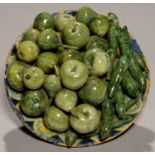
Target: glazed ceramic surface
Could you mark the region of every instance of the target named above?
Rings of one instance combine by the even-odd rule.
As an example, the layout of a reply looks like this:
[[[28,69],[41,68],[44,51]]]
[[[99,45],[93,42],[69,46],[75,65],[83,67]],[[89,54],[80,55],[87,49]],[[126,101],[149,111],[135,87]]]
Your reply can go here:
[[[20,120],[21,120],[25,127],[38,137],[44,140],[54,144],[62,146],[66,146],[64,139],[65,139],[64,133],[58,133],[50,130],[45,127],[43,123],[43,118],[30,118],[24,115],[21,111],[19,107],[22,95],[21,93],[18,93],[13,90],[9,87],[8,82],[5,74],[4,80],[6,88],[7,95],[8,97],[9,103]],[[94,136],[87,138],[78,139],[74,144],[72,147],[82,147],[100,144],[104,143],[113,139],[117,137],[123,133],[134,123],[137,118],[137,117],[142,110],[145,104],[147,96],[149,91],[150,83],[150,78],[148,78],[147,81],[147,87],[145,92],[142,98],[140,98],[138,102],[134,104],[133,105],[128,111],[127,113],[130,114],[136,114],[136,116],[134,120],[118,128],[113,129],[111,133],[110,137],[103,141],[100,141],[98,136]],[[17,54],[17,48],[19,44],[22,37],[23,36],[19,36],[15,44],[12,48],[8,56],[6,63],[6,68],[7,68],[9,64],[16,60]],[[141,52],[140,48],[135,39],[130,39],[130,43],[133,47],[135,50],[135,52]],[[68,11],[66,12],[75,16],[76,15],[76,11]],[[57,16],[58,13],[55,13],[52,15]]]

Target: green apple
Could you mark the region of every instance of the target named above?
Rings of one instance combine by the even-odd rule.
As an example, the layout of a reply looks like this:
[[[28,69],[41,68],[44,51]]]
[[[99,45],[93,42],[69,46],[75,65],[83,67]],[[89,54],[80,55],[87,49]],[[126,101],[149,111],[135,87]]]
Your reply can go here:
[[[65,43],[66,44],[72,46],[76,46],[74,47],[80,48],[86,45],[87,42],[90,36],[90,33],[88,28],[85,24],[75,21],[71,21],[67,23],[64,28],[62,33],[63,39]]]
[[[32,28],[28,30],[23,34],[23,39],[22,40],[24,41],[29,40],[34,42],[38,42],[37,41],[39,35],[39,31],[36,29]]]
[[[45,73],[51,73],[52,69],[54,69],[54,66],[57,65],[58,61],[58,58],[56,54],[51,52],[44,52],[40,54],[37,59],[37,66],[42,69]]]
[[[60,44],[59,41],[57,33],[55,31],[51,29],[46,29],[42,31],[39,35],[38,39],[38,43],[39,47],[43,50],[49,50],[57,48]]]
[[[23,94],[20,106],[22,110],[27,116],[34,117],[40,116],[45,110],[47,110],[48,107],[50,103],[49,102],[48,96],[47,95],[44,90],[40,89],[41,90],[25,91]]]
[[[55,95],[62,89],[61,80],[60,82],[60,77],[54,74],[49,74],[51,75],[46,75],[45,78],[43,86],[44,89],[47,93],[49,97],[55,97]]]
[[[42,12],[38,14],[35,18],[33,25],[33,27],[39,30],[40,31],[42,31],[49,28],[52,29],[54,29],[55,23],[54,22],[54,18],[50,13],[46,12]]]
[[[89,25],[91,21],[97,17],[97,14],[92,8],[84,6],[85,7],[81,7],[77,12],[77,16],[76,16],[78,21],[79,21],[87,25]]]
[[[32,66],[28,68],[24,71],[23,82],[24,80],[24,85],[28,88],[33,90],[36,89],[40,88],[43,84],[45,79],[45,75],[43,71],[43,70],[38,67],[34,66]]]
[[[57,106],[58,107],[64,111],[67,112],[69,112],[76,106],[78,98],[76,92],[75,92],[71,90],[65,89],[61,89],[63,90],[59,91],[55,98],[55,103]]]
[[[106,36],[104,35],[108,32],[110,24],[108,18],[104,16],[101,17],[96,19],[91,22],[90,27],[91,32],[100,37]]]
[[[89,104],[85,103],[86,104],[81,104],[74,108],[71,112],[72,115],[70,117],[70,124],[75,131],[81,134],[84,134],[92,132],[99,126],[100,119],[100,115],[97,109],[93,106]]]
[[[90,74],[98,76],[101,76],[105,74],[109,71],[111,65],[111,61],[109,55],[101,49],[99,48],[93,48],[95,49],[91,49],[87,51],[86,51],[85,55],[84,53],[83,61],[87,66],[89,70]]]
[[[59,132],[65,132],[69,127],[69,117],[62,111],[56,107],[55,106],[51,106],[46,112],[44,116],[44,123],[46,127],[52,130]]]
[[[95,106],[99,105],[104,101],[107,90],[107,87],[105,81],[104,81],[99,78],[95,76],[92,76],[88,78],[87,82],[84,87],[80,89],[79,94],[78,94],[80,98],[89,103]]]
[[[24,41],[20,43],[18,48],[17,52],[19,59],[27,63],[33,62],[38,57],[40,50],[36,43],[32,42],[34,41],[26,40],[28,41]]]
[[[57,14],[59,15],[57,16],[55,21],[56,29],[60,32],[61,32],[66,24],[70,21],[75,21],[76,20],[75,17],[69,14],[65,13],[59,13],[61,14]]]
[[[66,49],[62,51],[59,56],[60,62],[61,64],[67,60],[69,59],[73,59],[81,61],[82,60],[82,56],[80,52],[74,49]]]
[[[7,67],[6,74],[6,76],[9,84],[11,87],[12,88],[17,91],[23,91],[24,89],[23,79],[24,71],[27,67],[28,66],[24,63],[20,61],[16,61],[12,63]]]
[[[60,69],[60,74],[62,82],[65,87],[69,89],[75,90],[80,88],[86,83],[88,76],[88,71],[87,66],[83,63],[77,60],[70,59],[66,61],[62,64],[62,65]]]

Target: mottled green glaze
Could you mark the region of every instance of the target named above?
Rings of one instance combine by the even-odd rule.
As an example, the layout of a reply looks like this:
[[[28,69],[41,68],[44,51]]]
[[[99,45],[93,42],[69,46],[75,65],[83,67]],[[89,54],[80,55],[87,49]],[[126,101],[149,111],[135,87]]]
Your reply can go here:
[[[70,21],[72,22],[67,23],[64,28],[63,31],[63,38],[64,42],[68,45],[73,46],[80,48],[84,46],[84,44],[85,46],[90,36],[90,33],[88,28],[85,24],[78,22],[74,21]]]
[[[105,52],[107,50],[108,46],[107,41],[103,38],[101,38],[97,36],[94,35],[90,37],[86,46],[86,50],[88,50],[94,48],[100,48],[104,50]]]
[[[121,119],[120,119],[115,115],[113,116],[112,127],[113,129],[117,128],[121,128],[119,127],[123,126],[128,123],[135,119],[135,116],[137,115],[126,115]]]
[[[35,60],[36,60],[37,56],[38,57],[40,50],[38,46],[34,42],[30,41],[23,41],[21,44],[20,42],[17,52],[19,59],[25,62],[29,63]]]
[[[77,12],[77,16],[76,17],[78,21],[83,23],[87,25],[89,25],[91,21],[97,17],[97,14],[92,8],[88,7],[81,7]]]
[[[112,52],[115,54],[116,57],[116,54],[118,46],[118,42],[119,30],[116,25],[115,25],[111,23],[110,22],[110,27],[108,32],[108,36],[109,40],[108,38],[109,42],[109,48],[111,48],[115,51]]]
[[[115,110],[119,118],[123,118],[125,115],[126,110],[126,106],[123,92],[121,88],[122,87],[119,87],[115,95],[114,96],[114,100]]]
[[[89,73],[93,75],[100,76],[101,76],[105,74],[109,71],[111,64],[109,55],[101,49],[99,48],[93,48],[95,49],[91,49],[87,51],[86,51],[85,55],[84,53],[83,61],[87,66],[89,70]]]
[[[59,56],[60,62],[61,64],[67,60],[69,59],[73,59],[81,61],[82,57],[81,53],[79,51],[72,49],[66,49],[62,51]]]
[[[134,79],[139,83],[141,92],[144,92],[146,89],[147,85],[146,76],[142,71],[139,65],[137,64],[135,59],[134,58],[132,52],[131,55],[129,57],[130,60],[129,65],[129,70]]]
[[[129,70],[131,74],[140,85],[140,89],[142,93],[143,92],[146,90],[147,83],[146,79],[146,75],[144,75],[141,68],[137,62],[137,57],[134,56],[136,55],[132,53],[136,51],[133,50],[133,48],[129,42],[130,41],[130,37],[127,26],[124,26],[121,30],[119,36],[119,41],[122,53],[128,55],[129,59]]]
[[[25,91],[23,94],[22,99],[20,105],[21,108],[24,113],[25,114],[30,117],[35,117],[39,116],[48,108],[49,104],[49,100],[47,95],[44,90],[40,89],[40,90],[29,91]]]
[[[55,97],[55,96],[62,88],[61,84],[60,77],[57,76],[53,74],[49,75],[47,75],[45,76],[45,80],[43,85],[44,89],[50,98],[51,97]]]
[[[69,119],[67,115],[62,111],[56,107],[55,106],[51,106],[46,112],[44,116],[44,120],[45,126],[46,126],[50,129],[58,132],[65,132],[69,127]]]
[[[58,107],[64,111],[67,112],[69,112],[76,106],[78,98],[76,92],[66,89],[61,89],[63,90],[59,91],[55,98],[55,102],[57,106]]]
[[[107,76],[108,81],[111,77],[112,71],[113,71],[116,58],[116,56],[120,53],[118,43],[118,37],[119,31],[118,33],[118,28],[115,24],[111,23],[110,22],[110,27],[108,33],[109,48],[107,52],[109,55],[111,59],[111,66]],[[120,58],[120,55],[119,56]]]
[[[108,32],[109,26],[109,21],[106,17],[104,18],[99,18],[92,21],[90,25],[90,29],[92,32],[93,33],[98,36],[101,37],[102,37]]]
[[[60,69],[60,73],[62,82],[65,87],[69,89],[75,90],[80,88],[86,83],[88,76],[88,71],[87,66],[83,63],[77,60],[70,59],[70,60],[65,61],[62,65]]]
[[[58,61],[58,58],[56,54],[51,52],[44,52],[40,54],[37,59],[37,66],[42,69],[45,73],[51,73],[51,70],[55,67],[53,66],[57,65]]]
[[[24,84],[27,88],[32,89],[32,90],[40,88],[43,84],[45,77],[44,72],[39,68],[35,66],[32,66],[30,67],[25,70],[23,78]]]
[[[6,76],[10,86],[12,86],[10,87],[17,91],[22,91],[24,89],[23,80],[23,76],[26,65],[27,64],[23,64],[25,63],[18,61],[14,61],[16,62],[11,63],[8,67],[6,71]]]
[[[123,54],[127,54],[128,55],[132,52],[131,47],[131,45],[129,43],[130,37],[128,32],[128,28],[125,26],[119,30],[119,39],[118,37],[119,41],[119,44],[121,49],[121,53]]]
[[[137,64],[139,65],[139,67],[141,67],[141,69],[145,70],[146,73],[148,73],[148,69],[145,61],[143,55],[140,53],[139,52],[135,52],[133,51],[133,55]],[[134,50],[134,49],[133,49]]]
[[[103,140],[109,137],[112,130],[113,116],[114,114],[113,107],[112,103],[108,100],[107,100],[102,104],[101,119],[100,129],[99,136],[100,140]]]
[[[24,41],[29,40],[34,42],[38,42],[37,41],[39,35],[39,31],[36,29],[30,28],[32,29],[27,30],[23,35],[23,39],[22,40]]]
[[[127,72],[124,76],[122,82],[122,87],[125,93],[129,95],[129,96],[134,98],[139,96],[140,92],[139,89],[140,87],[138,82],[133,78],[129,72]]]
[[[99,78],[95,77],[97,76],[92,76],[90,77],[89,77],[86,84],[79,92],[79,97],[84,100],[88,102],[88,103],[93,105],[96,106],[102,103],[104,100],[106,93],[107,87],[104,81],[103,81]]]
[[[76,20],[75,17],[69,14],[63,13],[59,13],[61,14],[57,14],[59,15],[57,16],[55,21],[56,29],[60,32],[61,32],[66,24],[71,21],[75,21]]]
[[[38,44],[41,49],[45,50],[49,50],[57,48],[60,44],[58,38],[57,34],[54,30],[50,29],[45,29],[47,30],[42,31],[39,36],[38,39]]]
[[[127,55],[122,55],[118,61],[114,70],[113,70],[111,78],[109,83],[108,84],[108,96],[111,98],[114,96],[118,89],[120,84],[122,81],[123,77],[126,72],[128,68],[129,64],[128,61],[129,63]]]
[[[54,29],[54,17],[50,14],[46,12],[41,12],[43,13],[39,13],[35,18],[33,25],[33,27],[39,30],[40,31],[42,31],[49,28]]]
[[[92,132],[98,127],[100,120],[100,116],[98,110],[96,108],[89,104],[85,103],[86,104],[81,104],[79,105],[71,111],[72,115],[70,117],[70,124],[75,131],[79,133],[84,134]]]

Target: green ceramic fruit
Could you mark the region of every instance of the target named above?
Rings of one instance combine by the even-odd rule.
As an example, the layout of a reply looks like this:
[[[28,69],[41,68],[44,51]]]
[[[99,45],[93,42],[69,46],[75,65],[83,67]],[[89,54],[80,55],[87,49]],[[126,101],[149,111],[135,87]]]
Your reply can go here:
[[[8,82],[11,87],[12,88],[17,91],[23,91],[24,87],[23,82],[23,77],[24,71],[27,66],[27,65],[22,62],[18,61],[14,61],[16,62],[11,63],[8,67],[6,71],[6,75]]]
[[[98,76],[101,76],[105,74],[109,71],[111,64],[110,58],[108,54],[101,49],[99,48],[93,48],[95,49],[91,49],[87,51],[86,51],[85,55],[84,53],[83,61],[87,66],[89,70],[90,74]]]
[[[25,91],[23,94],[22,99],[20,105],[21,108],[24,113],[25,114],[30,117],[36,117],[41,115],[46,111],[49,106],[49,100],[47,94],[41,89],[39,90],[29,91]]]
[[[51,106],[46,112],[44,116],[44,122],[45,126],[52,130],[59,132],[65,132],[69,127],[69,119],[67,115],[62,111],[56,107],[55,106]]]
[[[62,51],[59,56],[60,62],[61,64],[67,60],[69,59],[73,59],[81,61],[82,60],[82,56],[80,52],[74,49],[66,49]]]
[[[46,75],[45,80],[43,85],[44,89],[48,95],[48,96],[54,98],[52,97],[56,97],[55,96],[62,88],[61,84],[60,77],[57,76],[53,74],[49,75]]]
[[[23,39],[22,40],[24,41],[29,40],[34,42],[38,42],[37,41],[39,35],[39,31],[36,29],[32,28],[28,30],[23,34]]]
[[[107,90],[107,87],[105,81],[104,81],[99,78],[95,76],[92,76],[88,78],[86,85],[82,88],[80,89],[79,93],[79,97],[85,101],[95,106],[99,105],[100,104],[104,101]]]
[[[88,104],[84,103],[86,104],[81,104],[74,108],[71,112],[72,115],[70,117],[70,124],[75,131],[81,134],[84,134],[93,132],[99,125],[100,119],[100,115],[97,109],[93,106],[89,104]]]
[[[77,16],[76,16],[78,21],[83,23],[87,25],[90,24],[91,21],[97,17],[97,14],[92,8],[88,7],[81,7],[77,12]]]
[[[38,43],[39,47],[43,50],[49,50],[57,48],[60,44],[58,38],[57,34],[54,30],[50,29],[45,29],[47,30],[43,30],[40,34],[38,38]]]
[[[63,32],[63,39],[65,43],[66,44],[72,46],[74,46],[80,48],[84,46],[84,44],[85,46],[90,36],[90,33],[88,28],[85,24],[75,21],[70,21],[70,22],[66,24],[64,28],[62,34]]]
[[[24,41],[20,43],[18,48],[17,52],[19,59],[25,62],[29,63],[35,61],[38,56],[40,51],[39,48],[36,43],[35,43],[31,41]]]
[[[65,87],[69,89],[75,90],[80,88],[86,83],[88,76],[88,71],[87,66],[83,63],[77,60],[70,59],[66,61],[62,64],[62,65],[60,69],[60,74],[62,82]]]
[[[57,106],[58,107],[64,111],[67,112],[69,112],[76,106],[78,98],[76,92],[66,89],[61,89],[63,90],[59,91],[55,98],[55,102]]]
[[[92,21],[90,25],[90,29],[92,32],[93,33],[98,36],[101,37],[103,37],[108,31],[110,23],[109,22],[108,18],[104,17],[105,18],[99,18]]]
[[[23,78],[24,84],[27,88],[32,89],[32,90],[40,88],[43,84],[45,77],[44,72],[39,68],[35,66],[32,66],[30,67],[25,70]]]
[[[56,54],[51,52],[44,52],[40,54],[37,59],[37,66],[42,69],[45,73],[51,73],[51,72],[55,65],[57,65],[58,61],[58,58]]]
[[[57,14],[59,15],[57,16],[55,21],[56,29],[60,32],[61,32],[66,24],[70,21],[75,21],[76,20],[75,17],[69,14],[65,13],[59,13],[61,14]]]
[[[43,13],[39,13],[35,18],[33,25],[33,27],[39,30],[40,31],[42,31],[49,28],[49,29],[53,29],[54,27],[54,17],[50,14],[46,12],[41,12]]]
[[[103,38],[101,38],[97,36],[94,35],[90,37],[86,46],[86,50],[87,50],[95,48],[100,48],[104,50],[105,51],[108,49],[108,45],[107,40],[106,40]]]

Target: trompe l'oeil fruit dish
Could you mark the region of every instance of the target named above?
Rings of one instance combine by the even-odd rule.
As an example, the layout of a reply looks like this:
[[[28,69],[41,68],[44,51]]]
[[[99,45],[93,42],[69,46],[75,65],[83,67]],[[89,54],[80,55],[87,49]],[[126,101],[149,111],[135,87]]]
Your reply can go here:
[[[110,140],[116,137],[128,129],[133,123],[136,117],[142,109],[149,89],[149,71],[144,57],[136,41],[129,33],[127,26],[121,26],[118,18],[115,13],[110,12],[104,15],[98,13],[90,7],[82,7],[75,11],[65,11],[52,14],[45,12],[39,13],[35,18],[33,23],[18,39],[7,59],[5,81],[9,102],[25,126],[33,133],[44,140],[58,145],[70,147],[78,147],[99,144]]]

